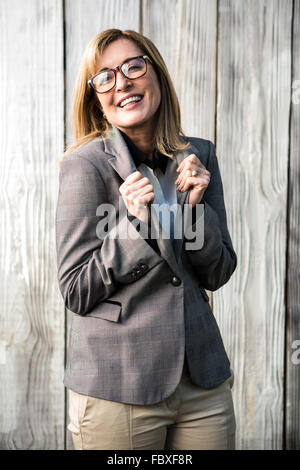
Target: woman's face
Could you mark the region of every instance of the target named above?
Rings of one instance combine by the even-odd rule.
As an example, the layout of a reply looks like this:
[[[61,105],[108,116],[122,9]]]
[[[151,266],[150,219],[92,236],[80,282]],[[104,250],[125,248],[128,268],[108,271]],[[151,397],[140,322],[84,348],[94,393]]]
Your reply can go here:
[[[128,79],[116,70],[116,83],[113,89],[101,94],[97,93],[97,97],[100,103],[100,107],[110,124],[118,128],[125,133],[127,129],[131,129],[138,128],[147,132],[154,132],[156,122],[155,115],[161,100],[161,94],[158,79],[155,71],[151,64],[147,60],[147,73],[143,76],[134,80]],[[126,59],[145,54],[133,41],[127,39],[121,38],[108,45],[99,60],[98,65],[98,71],[104,68],[114,68],[123,63]],[[120,106],[120,102],[126,98],[133,95],[141,95],[142,99],[137,102],[132,102],[123,107]]]

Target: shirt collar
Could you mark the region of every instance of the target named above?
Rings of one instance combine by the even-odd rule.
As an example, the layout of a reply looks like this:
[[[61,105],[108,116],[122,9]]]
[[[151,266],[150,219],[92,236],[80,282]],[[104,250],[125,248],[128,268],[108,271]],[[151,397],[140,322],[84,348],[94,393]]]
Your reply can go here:
[[[161,169],[162,173],[166,173],[165,172],[169,159],[169,157],[160,153],[161,152],[155,151],[152,160],[148,159],[146,155],[138,148],[136,146],[130,138],[124,133],[120,131],[126,143],[132,157],[137,168],[142,163],[147,164],[153,171],[157,168]]]

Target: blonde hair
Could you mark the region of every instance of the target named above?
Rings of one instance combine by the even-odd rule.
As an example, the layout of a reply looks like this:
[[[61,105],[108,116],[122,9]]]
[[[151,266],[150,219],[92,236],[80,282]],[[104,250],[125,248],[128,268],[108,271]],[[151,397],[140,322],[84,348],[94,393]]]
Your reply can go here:
[[[88,45],[83,56],[75,86],[72,109],[72,125],[75,142],[68,147],[62,157],[67,155],[84,144],[98,136],[104,136],[110,129],[110,124],[103,116],[96,93],[92,87],[87,83],[89,78],[97,73],[97,63],[106,46],[118,39],[124,38],[135,42],[142,51],[149,56],[158,78],[161,89],[161,102],[159,107],[157,124],[154,138],[155,148],[161,153],[171,157],[174,151],[182,150],[191,146],[183,140],[184,134],[181,127],[181,119],[179,102],[171,79],[165,63],[160,53],[152,41],[139,33],[131,30],[108,29],[95,36]]]

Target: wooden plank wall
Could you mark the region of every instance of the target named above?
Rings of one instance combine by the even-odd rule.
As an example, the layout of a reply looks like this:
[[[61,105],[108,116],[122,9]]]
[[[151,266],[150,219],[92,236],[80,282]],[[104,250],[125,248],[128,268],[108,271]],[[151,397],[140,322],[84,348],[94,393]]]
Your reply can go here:
[[[287,307],[286,340],[286,397],[285,408],[286,418],[285,427],[286,449],[300,449],[300,402],[299,398],[300,378],[300,278],[299,274],[300,258],[300,212],[299,208],[300,192],[300,79],[300,1],[294,1],[292,39],[293,46],[292,51],[292,88],[290,122],[290,149],[288,207],[288,219],[287,224],[288,228],[287,273],[286,303]]]
[[[299,152],[300,96],[296,89],[300,74],[300,0],[56,0],[26,0],[20,10],[18,0],[3,0],[0,4],[1,152],[1,275],[0,400],[0,447],[6,449],[73,449],[70,433],[66,430],[68,402],[62,382],[70,312],[65,312],[56,281],[54,218],[58,183],[57,159],[64,147],[64,111],[66,119],[65,143],[71,142],[70,109],[74,84],[82,53],[90,39],[100,31],[112,27],[137,30],[152,39],[164,57],[175,85],[181,106],[183,128],[186,134],[206,138],[215,142],[223,181],[229,228],[238,257],[238,269],[226,286],[211,295],[211,300],[235,374],[233,392],[237,423],[237,449],[300,449],[299,422],[299,364],[292,360],[292,346],[300,337],[299,310],[300,298],[299,265]]]
[[[1,212],[1,277],[0,288],[1,306],[0,333],[1,347],[0,370],[0,448],[5,449],[64,449],[64,416],[65,410],[64,387],[62,383],[65,350],[64,337],[64,318],[56,275],[54,226],[58,186],[58,171],[55,161],[57,155],[63,151],[64,142],[63,24],[62,2],[58,0],[27,0],[23,2],[16,0],[2,0],[0,4],[0,81],[1,145],[0,149],[1,185],[0,202]]]
[[[249,0],[242,2],[223,1],[219,17],[217,133],[217,143],[230,215],[231,226],[239,261],[237,276],[216,296],[216,307],[222,311],[227,341],[236,373],[235,396],[239,446],[246,449],[280,449],[283,443],[284,347],[285,309],[284,300],[285,278],[287,183],[288,171],[291,53],[292,1],[277,1],[265,2]]]

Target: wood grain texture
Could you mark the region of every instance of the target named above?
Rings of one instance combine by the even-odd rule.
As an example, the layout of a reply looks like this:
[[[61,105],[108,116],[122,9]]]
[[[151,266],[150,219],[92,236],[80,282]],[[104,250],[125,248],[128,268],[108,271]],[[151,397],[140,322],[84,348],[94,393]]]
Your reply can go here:
[[[71,127],[71,106],[74,86],[82,55],[87,45],[93,36],[108,28],[131,29],[138,31],[140,22],[140,5],[139,0],[116,0],[112,1],[102,0],[66,0],[65,16],[66,38],[66,103],[67,125],[67,144],[71,143],[73,138]],[[70,431],[67,429],[66,444],[66,448],[70,450],[74,448]],[[69,337],[69,330],[71,322],[71,312],[67,311],[67,337]],[[67,426],[68,424],[68,399],[66,403],[67,417]]]
[[[288,173],[289,121],[290,102],[292,1],[263,1],[257,0],[241,1],[225,0],[220,3],[219,17],[217,131],[217,148],[223,180],[226,204],[229,209],[229,224],[238,258],[237,270],[230,282],[214,295],[215,311],[222,325],[225,341],[235,373],[234,397],[237,422],[237,449],[281,449],[283,445],[284,370],[285,292],[286,216]]]
[[[199,137],[214,140],[216,77],[216,26],[217,4],[216,0],[188,0],[174,0],[170,9],[170,1],[151,0],[143,0],[143,34],[151,39],[158,48],[166,63],[177,93],[181,108],[183,129],[186,135]]]
[[[229,229],[238,258],[238,267],[232,278],[222,289],[213,293],[212,304],[235,375],[233,394],[237,424],[237,449],[300,449],[300,321],[300,247],[299,218],[300,176],[300,0],[147,0],[26,0],[20,9],[20,0],[0,0],[0,225],[1,229],[0,392],[0,449],[73,449],[70,433],[66,431],[68,408],[63,380],[70,312],[65,312],[57,281],[55,238],[55,215],[58,187],[58,159],[64,148],[64,91],[66,96],[67,144],[72,140],[69,116],[74,84],[82,54],[89,40],[97,33],[108,28],[140,30],[156,44],[167,64],[181,104],[183,130],[186,134],[209,139],[215,142],[223,182]],[[65,25],[65,51],[63,47],[63,29]]]
[[[5,449],[62,449],[64,445],[64,388],[62,382],[64,362],[64,315],[58,289],[55,259],[56,254],[54,224],[58,183],[58,175],[56,159],[63,149],[63,56],[62,9],[60,0],[27,0],[20,5],[19,0],[1,0],[0,5],[0,82],[0,141],[1,191],[0,195],[1,259],[1,285],[0,340],[1,346],[0,369],[0,400],[1,404],[0,421],[0,448]]]
[[[300,332],[300,276],[299,272],[300,260],[300,160],[299,156],[300,152],[300,56],[299,52],[300,48],[300,0],[294,0],[293,25],[292,72],[292,88],[290,134],[290,155],[289,178],[289,196],[287,208],[289,216],[288,221],[288,236],[287,281],[287,309],[286,374],[286,448],[300,450],[300,444]]]

